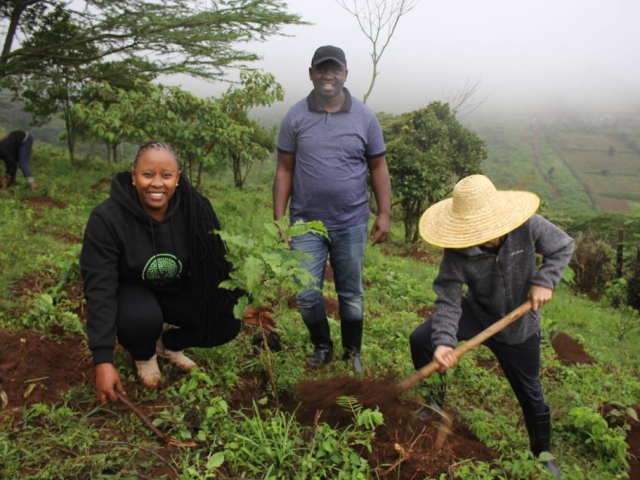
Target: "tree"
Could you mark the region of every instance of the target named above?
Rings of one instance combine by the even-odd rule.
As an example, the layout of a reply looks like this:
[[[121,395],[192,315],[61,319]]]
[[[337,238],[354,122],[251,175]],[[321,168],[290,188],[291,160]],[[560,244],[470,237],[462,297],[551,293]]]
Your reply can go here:
[[[450,106],[450,108],[458,117],[469,114],[477,109],[487,100],[488,96],[486,96],[478,100],[473,98],[479,91],[481,82],[479,80],[468,78],[461,88],[452,90],[447,98],[447,102]]]
[[[77,133],[71,107],[82,94],[82,82],[73,79],[87,77],[91,68],[82,59],[96,54],[97,50],[93,45],[78,44],[73,46],[68,46],[60,52],[58,57],[51,57],[44,60],[25,59],[23,69],[45,69],[47,75],[15,75],[14,77],[24,100],[24,109],[33,115],[32,124],[42,125],[48,122],[54,114],[61,112],[65,123],[65,134],[71,163],[74,164],[74,150]],[[52,43],[64,43],[75,36],[79,29],[71,20],[70,14],[58,5],[50,11],[46,13],[40,26],[25,42],[25,48],[37,49],[46,48]]]
[[[372,47],[371,57],[373,70],[371,79],[368,89],[362,98],[365,104],[373,89],[378,75],[378,65],[390,41],[394,34],[401,17],[413,9],[420,0],[336,0],[339,5],[349,13],[355,17],[361,30],[370,42]]]
[[[0,5],[0,27],[4,27],[4,38],[0,62],[0,85],[13,91],[15,99],[25,99],[35,116],[35,123],[47,122],[54,113],[63,112],[70,157],[73,164],[73,148],[77,134],[71,107],[83,94],[84,86],[90,81],[114,81],[119,72],[101,66],[109,61],[128,66],[127,76],[149,78],[178,73],[211,80],[223,78],[229,68],[247,69],[247,63],[259,59],[257,55],[238,48],[238,44],[254,41],[263,41],[269,36],[278,34],[284,25],[303,24],[298,16],[286,13],[284,4],[278,0],[231,0],[204,2],[192,0],[154,1],[126,0],[1,0]]]
[[[270,36],[278,34],[284,25],[303,24],[299,16],[286,13],[284,4],[278,0],[230,0],[205,2],[193,0],[154,1],[124,0],[79,0],[71,2],[58,0],[1,0],[0,5],[0,25],[5,25],[3,47],[0,56],[0,75],[6,77],[21,74],[47,75],[46,71],[37,68],[38,63],[63,58],[82,61],[86,64],[99,62],[105,59],[130,60],[150,57],[154,75],[180,73],[207,79],[221,78],[230,66],[240,66],[258,59],[258,55],[236,48],[237,44],[264,40]],[[61,38],[46,45],[33,45],[28,42],[34,32],[45,23],[45,13],[61,8],[77,28],[69,37]],[[91,46],[97,50],[80,58],[74,53],[65,53],[74,50],[81,46]]]
[[[427,206],[443,199],[449,194],[459,179],[474,173],[481,173],[480,163],[488,156],[484,143],[476,133],[467,129],[458,121],[448,105],[440,102],[433,102],[424,108],[397,116],[382,115],[380,119],[387,142],[387,156],[393,192],[401,206],[405,232],[405,243],[416,243],[419,238],[419,220]]]
[[[255,160],[263,160],[269,157],[275,148],[275,134],[267,132],[264,127],[249,118],[248,113],[251,108],[270,105],[276,101],[282,101],[284,97],[284,92],[281,86],[275,82],[275,78],[271,75],[263,75],[255,73],[241,73],[241,80],[244,88],[240,89],[230,87],[220,100],[223,109],[239,127],[238,134],[243,136],[225,146],[231,160],[235,187],[241,189]]]
[[[92,136],[109,141],[127,139],[138,142],[151,138],[166,141],[174,147],[179,154],[183,169],[195,182],[196,187],[200,184],[203,168],[229,165],[233,169],[235,186],[241,189],[253,162],[261,160],[271,153],[274,142],[273,137],[258,124],[248,118],[247,111],[254,106],[266,106],[283,98],[283,91],[272,75],[255,72],[243,72],[240,79],[242,88],[232,87],[219,99],[202,99],[177,87],[149,84],[141,84],[130,90],[116,89],[107,83],[90,85],[91,90],[96,90],[90,95],[98,100],[75,104],[74,113]]]
[[[140,84],[145,86],[155,78],[150,74],[140,73],[146,71],[143,65],[147,62],[144,60],[140,60],[135,64],[120,61],[110,62],[104,62],[94,66],[99,72],[97,77],[109,79],[108,84],[113,88],[126,91],[136,90]],[[122,126],[112,125],[111,129],[112,135],[106,136],[102,138],[91,138],[104,142],[108,156],[107,160],[109,164],[118,163],[118,147],[122,144],[124,133]],[[98,101],[104,102],[104,107],[108,109],[111,102],[116,101],[111,98],[100,98],[100,89],[85,89],[81,100],[85,102]],[[85,131],[84,137],[85,139],[92,136]]]
[[[75,129],[81,138],[104,143],[108,153],[108,162],[112,164],[118,161],[117,149],[125,140],[142,141],[149,138],[147,133],[140,128],[136,119],[136,107],[130,105],[130,101],[127,97],[127,92],[137,92],[139,99],[151,94],[151,76],[139,77],[135,66],[118,62],[106,62],[98,65],[96,68],[119,73],[119,76],[105,75],[112,79],[108,82],[89,82],[85,85],[81,95],[71,110],[71,115],[76,120]]]

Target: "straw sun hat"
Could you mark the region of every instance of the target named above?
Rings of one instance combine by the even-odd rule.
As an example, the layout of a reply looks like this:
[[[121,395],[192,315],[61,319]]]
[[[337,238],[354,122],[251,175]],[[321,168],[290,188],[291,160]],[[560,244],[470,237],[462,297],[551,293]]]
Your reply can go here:
[[[540,201],[534,193],[522,191],[498,191],[490,180],[485,175],[471,175],[459,181],[454,187],[453,197],[439,202],[428,208],[422,216],[419,227],[421,236],[429,243],[446,248],[464,248],[481,244],[504,235],[520,226],[536,212]]]

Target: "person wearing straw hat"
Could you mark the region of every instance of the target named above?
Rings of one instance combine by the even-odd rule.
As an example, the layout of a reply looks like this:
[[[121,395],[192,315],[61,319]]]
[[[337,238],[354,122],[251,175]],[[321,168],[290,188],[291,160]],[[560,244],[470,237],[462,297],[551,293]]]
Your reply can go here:
[[[468,340],[529,299],[532,306],[531,311],[484,342],[496,356],[522,408],[533,454],[537,457],[543,452],[549,452],[551,433],[551,409],[545,402],[540,381],[540,308],[552,299],[554,289],[561,279],[563,271],[571,258],[574,246],[573,239],[558,227],[536,213],[540,200],[534,193],[523,191],[498,191],[489,178],[483,175],[471,175],[459,181],[454,187],[453,197],[434,204],[424,212],[420,222],[420,234],[427,242],[445,249],[433,287],[437,296],[433,315],[413,331],[410,337],[411,355],[415,368],[419,369],[433,360],[441,365],[441,374],[456,364],[456,358],[452,352],[458,341]],[[425,398],[432,407],[441,408],[444,397],[444,380],[438,394]],[[559,478],[560,470],[547,459],[542,464]],[[536,268],[536,254],[543,257],[541,266]]]

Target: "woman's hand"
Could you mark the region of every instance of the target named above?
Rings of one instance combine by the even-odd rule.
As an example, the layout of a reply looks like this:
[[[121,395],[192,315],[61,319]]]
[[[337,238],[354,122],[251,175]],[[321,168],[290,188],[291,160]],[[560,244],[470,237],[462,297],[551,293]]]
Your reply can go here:
[[[104,403],[108,400],[112,402],[118,401],[116,391],[122,395],[126,395],[118,373],[113,364],[109,363],[102,363],[95,366],[96,380],[95,385],[99,402]]]
[[[553,296],[553,290],[549,288],[537,285],[532,285],[529,291],[528,296],[532,306],[532,310],[536,311],[551,300]]]
[[[433,356],[434,360],[440,364],[440,368],[438,370],[439,373],[445,373],[448,369],[453,367],[457,363],[457,358],[455,354],[453,354],[453,348],[449,346],[443,345],[439,345],[436,349]]]
[[[276,321],[271,314],[274,311],[272,307],[268,306],[261,306],[257,309],[250,305],[246,308],[241,322],[251,325],[260,326],[267,331],[271,331],[277,327]]]

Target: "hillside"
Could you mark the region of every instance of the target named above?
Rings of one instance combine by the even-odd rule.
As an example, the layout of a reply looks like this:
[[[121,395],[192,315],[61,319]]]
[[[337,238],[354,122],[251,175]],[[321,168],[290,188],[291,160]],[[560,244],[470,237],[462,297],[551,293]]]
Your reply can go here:
[[[273,300],[282,349],[276,352],[254,347],[256,330],[245,329],[238,339],[222,347],[188,352],[202,367],[189,376],[163,364],[164,387],[154,393],[140,389],[129,356],[120,349],[115,360],[130,400],[163,434],[196,446],[178,447],[168,444],[122,404],[99,405],[95,399],[92,368],[83,331],[86,314],[77,262],[88,213],[107,196],[112,171],[105,163],[84,158],[71,170],[67,156],[58,149],[37,142],[33,160],[42,190],[33,192],[22,183],[12,190],[0,190],[0,245],[0,343],[5,353],[0,361],[0,386],[4,400],[0,418],[1,478],[403,478],[544,478],[544,473],[526,450],[528,442],[518,406],[493,356],[481,346],[464,357],[448,381],[445,424],[420,420],[413,415],[421,396],[418,386],[402,395],[401,402],[383,409],[384,426],[371,425],[371,411],[356,403],[340,417],[355,420],[346,427],[314,421],[298,390],[299,381],[349,378],[346,364],[336,360],[324,371],[310,372],[302,364],[308,349],[306,332],[286,292],[274,292]],[[576,294],[563,284],[543,314],[542,386],[554,411],[553,452],[567,479],[640,478],[637,412],[640,395],[640,332],[631,332],[620,342],[613,326],[624,320],[620,312]],[[409,251],[401,244],[402,225],[394,222],[389,243],[365,250],[366,316],[364,355],[365,381],[379,388],[412,373],[408,343],[409,333],[429,315],[434,296],[431,286],[441,251],[423,244],[418,251]],[[225,231],[244,237],[260,248],[269,248],[270,192],[273,164],[258,167],[242,192],[231,187],[228,174],[205,178],[204,190],[218,211]],[[326,305],[335,312],[336,297],[331,278],[327,276]],[[334,313],[330,323],[333,337],[339,344],[340,318]],[[504,144],[530,148],[519,133]]]
[[[483,165],[484,171],[499,188],[531,190],[538,194],[554,214],[570,216],[603,212],[627,212],[640,202],[640,135],[637,128],[640,123],[640,116],[617,113],[564,113],[539,112],[520,115],[482,117],[472,122],[471,128],[477,131],[486,144],[489,154]],[[39,127],[29,126],[30,115],[23,111],[20,104],[4,101],[0,110],[0,129],[22,128],[31,131],[37,140],[64,148],[66,144],[58,139],[65,126],[59,118]],[[252,116],[270,129],[278,124],[286,109],[258,108]],[[102,144],[78,144],[78,150],[81,154],[105,157],[107,152]],[[126,143],[123,155],[132,155],[134,147]]]
[[[534,190],[548,204],[549,210],[558,214],[571,215],[599,212],[627,212],[640,202],[640,136],[635,125],[640,122],[640,118],[590,117],[552,118],[533,115],[525,119],[508,123],[497,121],[482,123],[477,130],[488,146],[489,156],[484,165],[486,174],[503,188]]]

